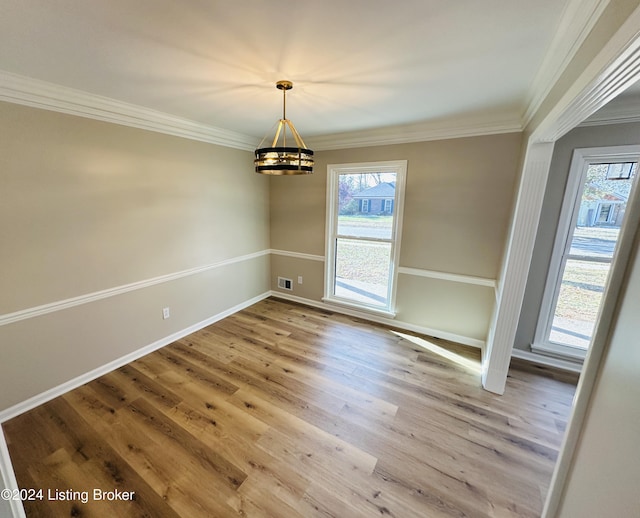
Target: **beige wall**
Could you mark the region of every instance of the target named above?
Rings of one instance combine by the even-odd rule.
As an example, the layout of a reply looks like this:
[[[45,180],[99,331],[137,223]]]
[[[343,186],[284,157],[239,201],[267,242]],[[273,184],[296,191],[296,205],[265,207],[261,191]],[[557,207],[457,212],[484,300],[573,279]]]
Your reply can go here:
[[[632,261],[626,287],[620,299],[616,324],[601,363],[601,367],[590,399],[579,442],[575,451],[572,465],[565,482],[564,494],[559,507],[558,517],[600,516],[623,517],[637,516],[640,509],[640,497],[637,484],[640,480],[640,450],[637,445],[640,431],[640,319],[640,234],[637,234],[635,246],[635,257]]]
[[[253,173],[251,153],[92,120],[0,102],[0,266],[0,315],[6,314],[209,265],[269,249],[269,180]],[[259,295],[269,290],[269,259],[268,254],[80,306],[0,326],[0,410]],[[170,305],[172,318],[162,321],[161,308]]]
[[[497,277],[511,207],[521,146],[521,133],[507,134],[365,148],[317,152],[315,175],[289,178],[273,178],[271,185],[271,244],[274,249],[323,256],[325,242],[327,164],[399,160],[408,160],[408,166],[400,265],[411,268],[493,279]],[[494,298],[493,288],[400,275],[397,320],[480,340],[485,339]],[[311,268],[315,277],[303,287],[294,286],[293,293],[318,302],[323,295],[323,267],[315,263]],[[279,261],[272,272],[272,289],[276,290],[275,277],[279,274],[296,280],[304,258],[286,262]],[[442,301],[446,292],[446,304],[433,311],[438,300]]]

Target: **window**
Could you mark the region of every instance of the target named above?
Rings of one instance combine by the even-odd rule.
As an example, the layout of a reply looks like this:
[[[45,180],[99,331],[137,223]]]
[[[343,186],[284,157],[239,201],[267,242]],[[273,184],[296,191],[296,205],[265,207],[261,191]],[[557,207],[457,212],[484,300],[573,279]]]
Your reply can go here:
[[[607,148],[576,150],[572,162],[560,220],[535,339],[532,350],[567,357],[584,358],[599,318],[601,301],[606,288],[620,230],[624,224],[627,202],[633,194],[640,153],[640,146],[627,146],[620,148]]]
[[[606,224],[611,222],[611,218],[613,213],[612,210],[612,203],[600,203],[598,206],[598,212],[597,210],[598,216],[596,222],[599,224]]]
[[[324,300],[357,308],[393,316],[400,245],[402,210],[407,161],[394,161],[375,163],[328,165],[326,267]]]

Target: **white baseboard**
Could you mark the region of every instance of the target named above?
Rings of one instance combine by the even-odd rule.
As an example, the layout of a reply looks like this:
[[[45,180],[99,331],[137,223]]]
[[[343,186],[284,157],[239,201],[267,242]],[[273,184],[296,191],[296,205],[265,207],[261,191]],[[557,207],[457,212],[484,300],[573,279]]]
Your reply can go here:
[[[207,319],[168,336],[84,374],[8,408],[0,413],[0,491],[4,489],[15,490],[19,489],[2,429],[2,423],[87,383],[118,368],[203,328],[227,317],[270,296],[271,292],[266,292],[230,308]],[[26,518],[21,501],[10,501],[11,518]],[[0,508],[0,516],[4,510]]]
[[[375,315],[371,313],[350,309],[344,306],[340,306],[296,296],[277,291],[271,291],[271,296],[303,304],[322,309],[352,316],[398,328],[415,332],[437,338],[444,339],[457,343],[483,349],[484,345],[484,341],[444,331],[434,329],[393,319]]]
[[[0,491],[4,489],[15,491],[19,489],[15,476],[11,462],[8,449],[4,435],[0,429]],[[3,505],[7,506],[11,513],[11,518],[27,518],[22,504],[20,500],[16,500],[0,499],[0,516],[6,509],[1,508]]]
[[[270,296],[270,292],[266,292],[195,324],[170,335],[99,367],[93,370],[37,395],[0,412],[0,425],[4,422],[70,391],[114,370],[201,329],[262,300]]]

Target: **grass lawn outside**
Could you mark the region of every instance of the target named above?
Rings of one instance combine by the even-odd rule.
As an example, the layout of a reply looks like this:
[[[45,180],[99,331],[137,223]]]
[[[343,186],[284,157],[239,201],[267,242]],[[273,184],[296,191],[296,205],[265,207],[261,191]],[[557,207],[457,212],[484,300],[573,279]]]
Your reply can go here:
[[[339,238],[337,245],[336,277],[351,280],[383,286],[387,284],[389,276],[390,257],[391,243],[368,241],[362,241],[343,238]],[[393,224],[393,216],[389,215],[382,216],[370,215],[339,215],[338,220],[339,227],[365,231],[373,229],[385,230],[391,228]]]
[[[391,247],[389,243],[372,242],[344,239],[339,239],[337,245],[336,277],[379,285],[386,285],[389,277],[390,253]]]
[[[564,319],[595,323],[611,264],[569,259],[566,263],[556,309],[555,316]],[[617,239],[620,229],[616,227],[575,227],[573,238],[587,239],[612,242],[612,249]]]
[[[582,321],[595,322],[598,312],[610,266],[609,264],[570,260],[566,264],[565,273],[561,286],[555,313],[556,317]]]

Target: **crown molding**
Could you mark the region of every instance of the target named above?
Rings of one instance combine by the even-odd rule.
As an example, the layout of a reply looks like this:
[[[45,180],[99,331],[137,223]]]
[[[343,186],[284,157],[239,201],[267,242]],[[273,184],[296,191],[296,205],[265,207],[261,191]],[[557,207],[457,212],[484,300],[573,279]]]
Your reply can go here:
[[[497,117],[481,119],[477,117],[464,119],[452,119],[441,121],[431,121],[406,125],[390,126],[360,131],[347,132],[306,138],[307,144],[313,149],[319,151],[399,144],[496,134],[520,132],[523,128],[518,117],[514,114],[503,114],[502,117]]]
[[[219,145],[244,150],[254,150],[256,143],[253,137],[211,126],[132,104],[39,80],[34,79],[0,70],[0,100],[4,101],[93,119],[142,129]]]
[[[553,39],[530,89],[529,98],[522,122],[523,127],[527,126],[542,103],[573,58],[607,6],[610,0],[569,0],[565,7]]]
[[[630,97],[620,96],[614,99],[588,118],[578,125],[578,127],[584,127],[635,122],[640,122],[640,95],[628,96]]]
[[[197,122],[136,105],[0,70],[0,101],[8,102],[142,129],[243,150],[253,151],[257,144],[254,137]],[[324,135],[306,139],[312,148],[319,151],[407,143],[523,131],[519,118],[513,114],[503,115],[495,119],[454,119],[378,128],[360,131]]]

